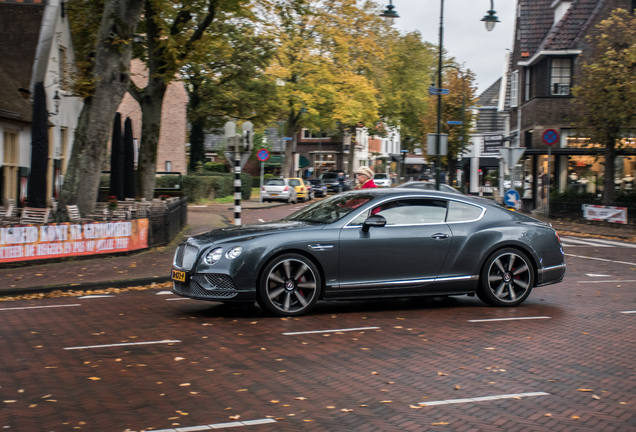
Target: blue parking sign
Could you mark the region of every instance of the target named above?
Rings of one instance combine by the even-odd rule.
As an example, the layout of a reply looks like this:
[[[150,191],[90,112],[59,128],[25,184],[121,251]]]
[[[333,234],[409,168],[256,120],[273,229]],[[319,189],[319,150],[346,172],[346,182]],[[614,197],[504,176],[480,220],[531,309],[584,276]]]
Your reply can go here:
[[[513,189],[509,189],[511,190],[506,191],[504,197],[504,201],[507,206],[517,208],[520,200],[520,196],[518,192]]]

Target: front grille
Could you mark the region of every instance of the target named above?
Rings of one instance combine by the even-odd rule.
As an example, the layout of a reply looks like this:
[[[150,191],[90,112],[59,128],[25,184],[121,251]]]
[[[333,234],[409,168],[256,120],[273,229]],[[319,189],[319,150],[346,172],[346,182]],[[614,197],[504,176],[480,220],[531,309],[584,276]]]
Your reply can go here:
[[[199,284],[192,280],[187,283],[181,283],[175,282],[174,285],[175,291],[181,294],[196,297],[202,297],[206,298],[210,296],[208,296],[208,292],[199,285]]]
[[[232,280],[228,275],[218,274],[209,274],[204,276],[213,289],[226,290],[236,290],[236,289]]]
[[[196,247],[188,244],[186,244],[184,249],[181,268],[188,270],[192,268],[195,262],[198,250]]]

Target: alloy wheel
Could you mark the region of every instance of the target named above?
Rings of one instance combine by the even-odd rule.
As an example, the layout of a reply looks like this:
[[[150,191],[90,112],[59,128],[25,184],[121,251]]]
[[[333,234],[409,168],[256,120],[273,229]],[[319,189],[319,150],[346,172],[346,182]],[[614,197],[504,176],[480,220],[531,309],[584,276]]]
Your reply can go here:
[[[527,258],[521,256],[521,254],[510,251],[506,251],[492,258],[488,267],[486,283],[490,293],[497,302],[511,305],[520,303],[529,293],[532,287],[533,278],[532,269]]]
[[[301,255],[290,254],[281,257],[268,266],[265,271],[260,293],[260,304],[277,315],[299,315],[307,312],[317,300],[320,288],[320,278],[317,270],[314,265]]]

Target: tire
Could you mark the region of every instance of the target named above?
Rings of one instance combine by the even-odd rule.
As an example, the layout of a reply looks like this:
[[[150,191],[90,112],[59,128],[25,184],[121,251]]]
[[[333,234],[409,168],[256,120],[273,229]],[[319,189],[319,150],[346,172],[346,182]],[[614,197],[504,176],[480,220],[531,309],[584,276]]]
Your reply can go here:
[[[298,254],[289,253],[277,257],[268,264],[264,269],[258,285],[257,302],[264,309],[278,316],[295,316],[304,315],[312,309],[319,297],[322,289],[320,274],[316,266],[307,258]]]
[[[493,253],[486,260],[481,272],[477,295],[483,302],[493,306],[510,307],[519,305],[528,297],[534,284],[534,270],[532,262],[523,252],[512,248],[504,248]]]

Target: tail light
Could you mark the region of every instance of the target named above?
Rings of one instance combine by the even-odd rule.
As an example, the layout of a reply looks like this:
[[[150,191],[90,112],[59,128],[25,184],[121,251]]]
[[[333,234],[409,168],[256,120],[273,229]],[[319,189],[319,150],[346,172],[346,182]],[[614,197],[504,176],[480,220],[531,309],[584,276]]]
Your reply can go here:
[[[286,186],[283,191],[287,191],[290,189],[288,188],[290,187]]]
[[[562,243],[560,237],[556,231],[555,230],[555,234],[560,245],[562,245]]]
[[[262,190],[265,191],[266,190],[264,186],[262,186]]]

